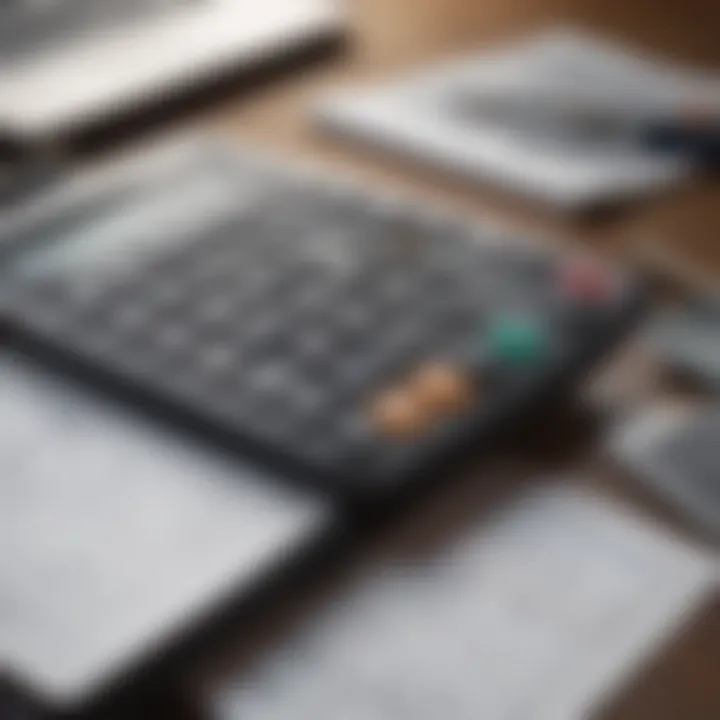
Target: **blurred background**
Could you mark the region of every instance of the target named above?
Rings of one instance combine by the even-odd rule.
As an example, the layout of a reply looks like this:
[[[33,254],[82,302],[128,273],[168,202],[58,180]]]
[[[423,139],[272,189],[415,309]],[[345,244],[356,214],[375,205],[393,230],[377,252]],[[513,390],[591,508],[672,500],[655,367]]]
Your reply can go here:
[[[720,2],[711,0],[214,0],[0,0],[0,521],[0,720],[405,720],[720,720],[720,412],[720,42]],[[184,283],[183,271],[143,276],[145,259],[185,238],[198,254],[188,267],[201,268],[228,218],[241,245],[266,248],[280,232],[290,264],[301,241],[357,237],[423,236],[443,256],[454,228],[469,222],[506,249],[526,238],[552,251],[576,299],[608,299],[628,273],[648,294],[643,320],[596,352],[581,381],[563,369],[564,393],[512,418],[510,433],[481,446],[462,469],[413,497],[368,507],[338,487],[255,458],[223,423],[236,409],[226,387],[221,443],[205,427],[206,396],[190,383],[164,407],[175,366],[122,370],[128,344],[103,346],[53,321],[57,288],[84,303],[106,282],[127,281],[129,303]],[[235,304],[221,318],[240,349],[228,360],[202,331],[179,340],[144,316],[151,344],[163,337],[235,378],[245,372],[240,356],[254,326]],[[373,386],[368,414],[383,433],[410,428],[410,445],[423,446],[412,404],[392,403]],[[431,364],[425,390],[463,405],[467,378]],[[269,304],[275,339],[306,341],[312,330]],[[527,306],[532,280],[498,279],[517,306]],[[229,288],[250,282],[255,260],[242,256]],[[254,279],[275,278],[284,253],[269,254]],[[190,293],[173,318],[183,325],[203,298]],[[419,299],[406,316],[430,327]],[[520,352],[537,350],[532,332],[520,338]],[[370,333],[357,352],[370,355],[377,338]],[[268,455],[293,456],[294,448],[280,445]],[[473,402],[495,388],[491,375]],[[330,370],[319,388],[330,393]]]

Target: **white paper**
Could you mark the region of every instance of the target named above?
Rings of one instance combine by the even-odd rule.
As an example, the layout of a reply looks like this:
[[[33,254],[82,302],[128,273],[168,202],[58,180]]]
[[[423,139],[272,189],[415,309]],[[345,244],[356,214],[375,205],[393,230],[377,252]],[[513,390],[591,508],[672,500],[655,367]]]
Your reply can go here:
[[[321,501],[280,488],[271,477],[125,411],[105,399],[31,367],[4,358],[0,372],[0,666],[52,702],[74,705],[101,691],[104,683],[165,643],[232,593],[251,590],[288,555],[326,530],[331,514]]]
[[[592,493],[562,484],[527,494],[471,530],[447,551],[430,555],[424,563],[386,568],[379,578],[373,572],[309,624],[248,676],[236,678],[235,686],[221,695],[218,706],[220,720],[399,719],[448,720],[581,720],[601,695],[611,691],[687,619],[705,596],[718,586],[718,560],[678,540]]]

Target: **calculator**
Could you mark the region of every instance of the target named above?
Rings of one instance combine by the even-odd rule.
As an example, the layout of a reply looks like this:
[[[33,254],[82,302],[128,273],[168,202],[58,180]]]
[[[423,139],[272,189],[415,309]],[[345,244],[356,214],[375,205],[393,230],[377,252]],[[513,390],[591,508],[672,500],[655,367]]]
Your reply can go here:
[[[36,220],[35,248],[13,265],[1,299],[11,336],[27,350],[234,448],[283,469],[288,475],[358,501],[378,501],[434,477],[443,465],[466,450],[480,451],[503,429],[511,429],[557,392],[568,388],[610,349],[641,313],[643,295],[634,281],[594,258],[550,250],[547,244],[489,221],[466,217],[348,179],[247,150],[192,144],[127,163],[112,181],[85,183],[85,191],[55,204],[49,219]],[[13,230],[33,236],[32,226]]]

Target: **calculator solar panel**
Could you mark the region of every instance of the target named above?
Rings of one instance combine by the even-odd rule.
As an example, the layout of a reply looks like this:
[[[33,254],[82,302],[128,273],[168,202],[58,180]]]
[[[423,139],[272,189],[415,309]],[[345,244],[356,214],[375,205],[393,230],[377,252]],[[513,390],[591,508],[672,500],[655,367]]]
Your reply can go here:
[[[286,465],[292,472],[357,496],[376,497],[403,488],[464,446],[488,440],[500,426],[519,420],[551,390],[567,383],[608,348],[637,312],[637,293],[623,277],[585,258],[565,258],[486,224],[476,222],[287,164],[227,150],[184,154],[160,168],[138,172],[115,205],[67,230],[21,264],[4,302],[14,328],[30,345],[93,377],[191,421],[204,430]]]

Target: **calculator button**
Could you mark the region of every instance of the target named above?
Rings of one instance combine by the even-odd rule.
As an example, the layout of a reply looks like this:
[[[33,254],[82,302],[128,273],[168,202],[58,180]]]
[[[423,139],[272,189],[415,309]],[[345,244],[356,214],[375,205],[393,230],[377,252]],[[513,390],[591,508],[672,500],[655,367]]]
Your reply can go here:
[[[416,401],[433,413],[453,412],[470,406],[477,398],[478,383],[466,369],[451,363],[441,362],[431,362],[423,366],[411,377],[408,386]]]
[[[484,341],[492,358],[504,363],[514,365],[522,365],[535,364],[544,357],[548,349],[548,342],[544,332],[534,323],[527,320],[515,318],[504,318],[493,323],[488,330]]]
[[[233,317],[236,306],[236,298],[226,292],[222,291],[211,295],[199,302],[197,307],[194,311],[195,318],[197,322],[203,325],[218,325],[230,321]]]
[[[573,259],[564,263],[560,268],[557,281],[564,295],[574,303],[589,304],[603,303],[613,295],[614,290],[612,281],[604,269],[595,263],[584,259]]]
[[[231,345],[225,344],[216,344],[214,345],[205,346],[197,351],[197,362],[200,369],[204,372],[211,375],[228,374],[237,364],[237,355],[235,350]]]
[[[156,347],[162,351],[171,353],[185,350],[191,346],[193,337],[191,329],[186,325],[179,322],[172,322],[159,327],[154,338]]]
[[[382,436],[399,439],[410,439],[419,435],[427,428],[432,418],[432,413],[428,411],[428,407],[422,403],[415,393],[404,388],[386,390],[372,400],[370,411],[373,425]]]

